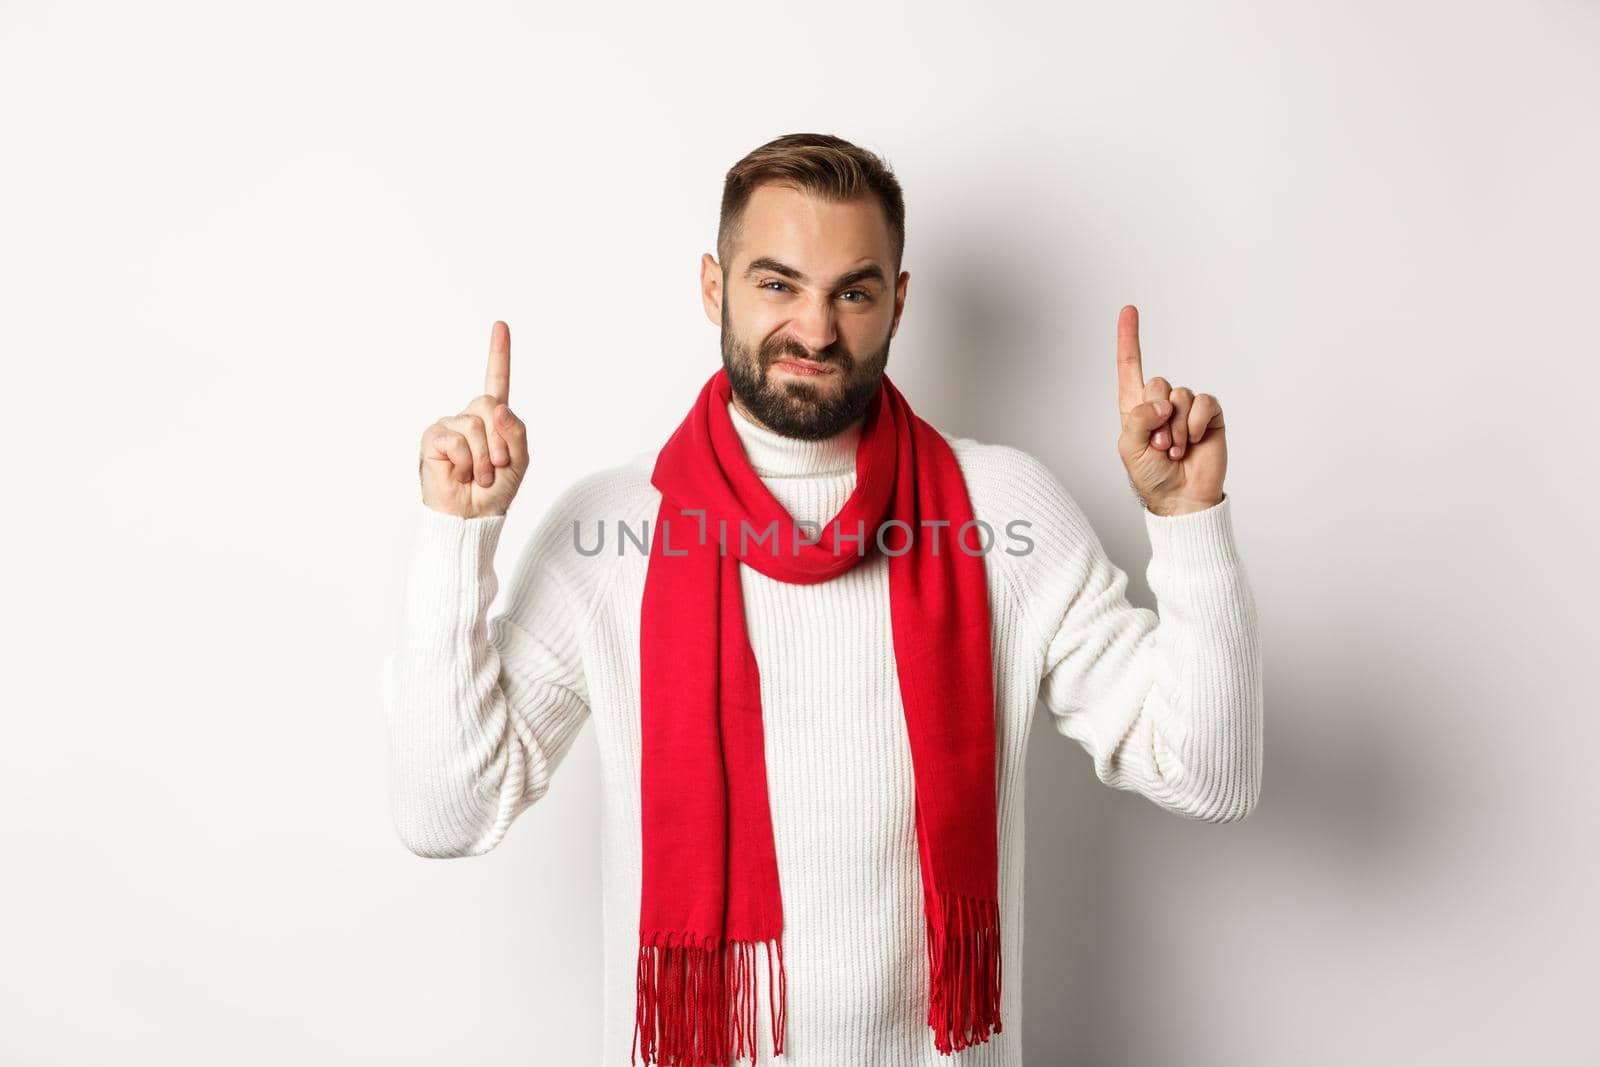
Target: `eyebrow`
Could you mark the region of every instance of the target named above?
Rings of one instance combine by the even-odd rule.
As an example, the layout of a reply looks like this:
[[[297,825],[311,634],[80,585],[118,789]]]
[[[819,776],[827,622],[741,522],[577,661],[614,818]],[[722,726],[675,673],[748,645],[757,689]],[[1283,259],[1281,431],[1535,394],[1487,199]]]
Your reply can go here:
[[[746,277],[762,272],[777,273],[797,282],[804,282],[808,279],[802,272],[770,257],[758,257],[751,262],[745,273]],[[883,271],[877,264],[872,265],[842,274],[833,284],[835,288],[842,287],[864,280],[874,280],[887,287],[887,280]]]

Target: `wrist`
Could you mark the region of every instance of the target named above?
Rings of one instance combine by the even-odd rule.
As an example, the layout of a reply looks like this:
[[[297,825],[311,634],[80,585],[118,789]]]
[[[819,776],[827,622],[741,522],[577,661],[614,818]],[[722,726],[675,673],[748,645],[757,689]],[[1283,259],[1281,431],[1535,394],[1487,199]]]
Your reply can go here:
[[[507,511],[499,510],[468,508],[465,512],[447,506],[441,507],[437,503],[424,499],[422,503],[424,514],[442,519],[454,520],[458,522],[480,522],[487,520],[504,519]]]
[[[1164,517],[1172,517],[1206,510],[1219,504],[1226,496],[1226,492],[1220,492],[1213,497],[1198,498],[1178,496],[1149,500],[1145,501],[1145,507],[1152,514]]]

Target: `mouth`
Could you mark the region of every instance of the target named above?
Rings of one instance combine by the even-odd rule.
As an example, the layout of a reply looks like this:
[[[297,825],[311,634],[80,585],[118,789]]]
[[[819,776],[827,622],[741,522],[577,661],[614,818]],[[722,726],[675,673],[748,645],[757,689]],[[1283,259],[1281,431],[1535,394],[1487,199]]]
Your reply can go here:
[[[774,361],[772,365],[775,369],[780,369],[798,376],[825,376],[835,374],[838,367],[828,364],[790,357],[784,357]]]

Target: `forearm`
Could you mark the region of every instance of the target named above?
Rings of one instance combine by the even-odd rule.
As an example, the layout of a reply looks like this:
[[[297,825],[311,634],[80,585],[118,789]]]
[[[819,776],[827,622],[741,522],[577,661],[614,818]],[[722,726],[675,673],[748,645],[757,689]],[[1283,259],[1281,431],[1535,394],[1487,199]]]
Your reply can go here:
[[[465,520],[428,511],[419,515],[395,648],[384,664],[384,707],[389,750],[390,797],[395,828],[408,849],[426,857],[477,855],[494,847],[512,817],[516,798],[522,793],[520,746],[514,743],[506,698],[501,686],[500,652],[490,639],[487,612],[497,590],[493,560],[504,517]]]
[[[1145,516],[1153,554],[1146,575],[1156,599],[1160,623],[1152,633],[1154,677],[1143,718],[1136,726],[1151,730],[1150,763],[1144,772],[1160,775],[1164,807],[1207,821],[1232,821],[1248,815],[1258,799],[1262,769],[1263,671],[1258,617],[1254,597],[1233,538],[1230,502],[1224,501],[1211,508],[1175,516]]]
[[[1079,741],[1094,761],[1095,773],[1105,784],[1139,793],[1170,812],[1208,821],[1229,821],[1247,816],[1259,793],[1261,758],[1261,662],[1254,602],[1233,544],[1228,501],[1201,512],[1171,517],[1145,514],[1153,554],[1147,572],[1159,611],[1133,606],[1126,598],[1127,575],[1109,559],[1078,508],[1063,495],[1057,520],[1074,550],[1055,551],[1038,575],[1049,634],[1041,692],[1058,732]]]

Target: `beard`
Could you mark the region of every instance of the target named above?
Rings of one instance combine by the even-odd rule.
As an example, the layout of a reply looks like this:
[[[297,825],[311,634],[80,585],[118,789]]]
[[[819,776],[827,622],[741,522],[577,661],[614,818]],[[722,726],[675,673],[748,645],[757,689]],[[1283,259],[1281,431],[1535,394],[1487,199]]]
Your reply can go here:
[[[756,349],[739,341],[730,327],[731,319],[724,301],[721,332],[723,362],[734,396],[758,421],[784,436],[815,441],[838,434],[864,415],[875,398],[889,356],[890,338],[886,337],[880,351],[859,360],[838,342],[814,353],[789,337],[776,337]],[[774,361],[787,357],[806,359],[838,368],[819,383],[792,379],[773,381],[769,375]]]

